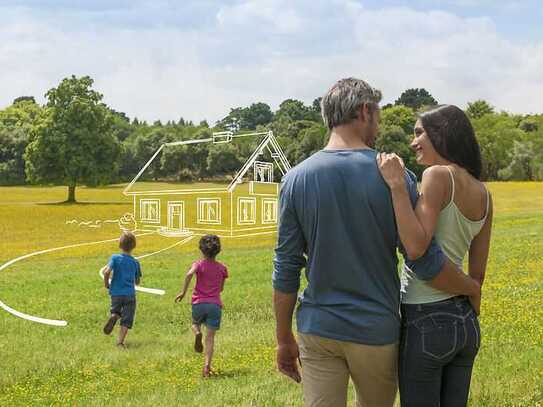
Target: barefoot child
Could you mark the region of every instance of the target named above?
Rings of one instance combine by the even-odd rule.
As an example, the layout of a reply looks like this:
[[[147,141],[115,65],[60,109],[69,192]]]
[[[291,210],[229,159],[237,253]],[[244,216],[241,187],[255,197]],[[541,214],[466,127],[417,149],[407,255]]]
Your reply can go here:
[[[110,317],[103,328],[104,334],[110,334],[116,323],[120,318],[120,330],[117,345],[123,347],[128,330],[132,328],[136,309],[136,300],[135,285],[140,284],[141,274],[141,270],[139,262],[131,255],[132,251],[136,246],[136,238],[131,232],[125,232],[120,236],[119,246],[122,252],[121,254],[114,254],[111,258],[107,266],[103,267],[104,275],[104,282],[105,288],[109,289],[109,293],[111,297]],[[110,277],[113,271],[113,275],[110,282]]]
[[[211,365],[214,347],[215,332],[220,328],[222,305],[220,294],[224,287],[224,281],[228,277],[227,268],[215,259],[221,249],[220,238],[214,235],[206,235],[201,238],[199,245],[203,258],[193,263],[186,275],[183,288],[175,298],[175,302],[180,302],[184,297],[194,274],[196,274],[196,284],[192,296],[192,329],[195,335],[194,351],[201,353],[203,350],[201,324],[206,325],[205,351],[205,363],[202,376],[208,377],[212,374]]]

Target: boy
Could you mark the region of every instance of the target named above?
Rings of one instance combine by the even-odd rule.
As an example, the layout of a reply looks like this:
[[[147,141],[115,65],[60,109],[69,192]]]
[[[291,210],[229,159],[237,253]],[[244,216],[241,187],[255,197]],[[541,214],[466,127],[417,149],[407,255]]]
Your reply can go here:
[[[119,254],[114,254],[111,258],[107,266],[103,267],[104,275],[104,282],[105,288],[109,289],[109,293],[111,297],[111,302],[110,317],[103,329],[104,333],[109,335],[112,331],[118,319],[120,319],[120,329],[117,346],[125,348],[124,343],[128,330],[132,328],[136,309],[136,300],[135,285],[139,285],[142,274],[139,262],[130,254],[136,246],[136,237],[130,232],[124,232],[121,236],[119,242],[119,247],[123,253]],[[113,275],[110,283],[110,277],[113,271]]]

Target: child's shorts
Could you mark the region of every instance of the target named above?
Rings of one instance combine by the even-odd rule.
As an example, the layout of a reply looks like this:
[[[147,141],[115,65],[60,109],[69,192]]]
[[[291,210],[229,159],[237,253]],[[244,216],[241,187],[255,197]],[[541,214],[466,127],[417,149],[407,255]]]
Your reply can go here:
[[[121,316],[120,325],[131,329],[133,325],[135,315],[136,305],[136,296],[111,296],[111,306],[110,310],[111,314],[116,314]]]
[[[219,305],[212,303],[200,303],[192,305],[192,319],[194,324],[204,324],[208,327],[214,330],[218,330],[220,327],[222,313],[222,309]]]

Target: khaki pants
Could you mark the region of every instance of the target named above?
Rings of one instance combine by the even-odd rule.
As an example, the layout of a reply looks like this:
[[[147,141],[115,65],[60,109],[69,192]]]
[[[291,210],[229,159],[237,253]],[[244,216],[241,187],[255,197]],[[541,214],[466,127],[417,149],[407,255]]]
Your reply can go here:
[[[398,344],[379,346],[366,345],[330,339],[322,337],[304,334],[298,334],[302,372],[302,380],[304,396],[304,403],[306,407],[341,407],[346,406],[349,377],[351,377],[355,386],[357,403],[357,407],[392,407],[396,398],[397,388],[397,378]]]

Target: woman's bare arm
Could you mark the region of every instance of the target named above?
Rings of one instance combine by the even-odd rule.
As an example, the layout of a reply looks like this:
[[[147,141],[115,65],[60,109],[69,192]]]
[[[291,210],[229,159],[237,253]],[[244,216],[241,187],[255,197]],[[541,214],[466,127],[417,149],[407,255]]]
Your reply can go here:
[[[476,280],[467,275],[458,267],[447,258],[445,263],[440,273],[435,277],[427,282],[432,288],[455,295],[465,295],[474,298],[475,301],[480,300],[480,294],[481,290],[480,283]]]
[[[489,254],[491,233],[493,216],[493,205],[490,193],[488,196],[489,202],[487,218],[483,227],[476,237],[472,240],[469,251],[468,264],[468,272],[470,277],[478,281],[482,289],[485,277],[487,262]],[[474,303],[474,307],[477,314],[480,314],[480,300],[478,303]]]
[[[489,207],[487,217],[483,227],[476,237],[472,240],[469,251],[469,275],[478,281],[483,285],[489,252],[493,214],[493,208],[492,199],[489,193],[488,197],[489,199]]]
[[[421,193],[415,209],[413,209],[405,183],[403,164],[400,158],[394,155],[386,155],[385,157],[381,156],[378,161],[380,171],[391,190],[394,209],[399,236],[409,258],[413,260],[423,255],[426,251],[434,234],[439,214],[449,195],[450,176],[446,168],[437,166],[431,167],[424,171],[421,186]]]

